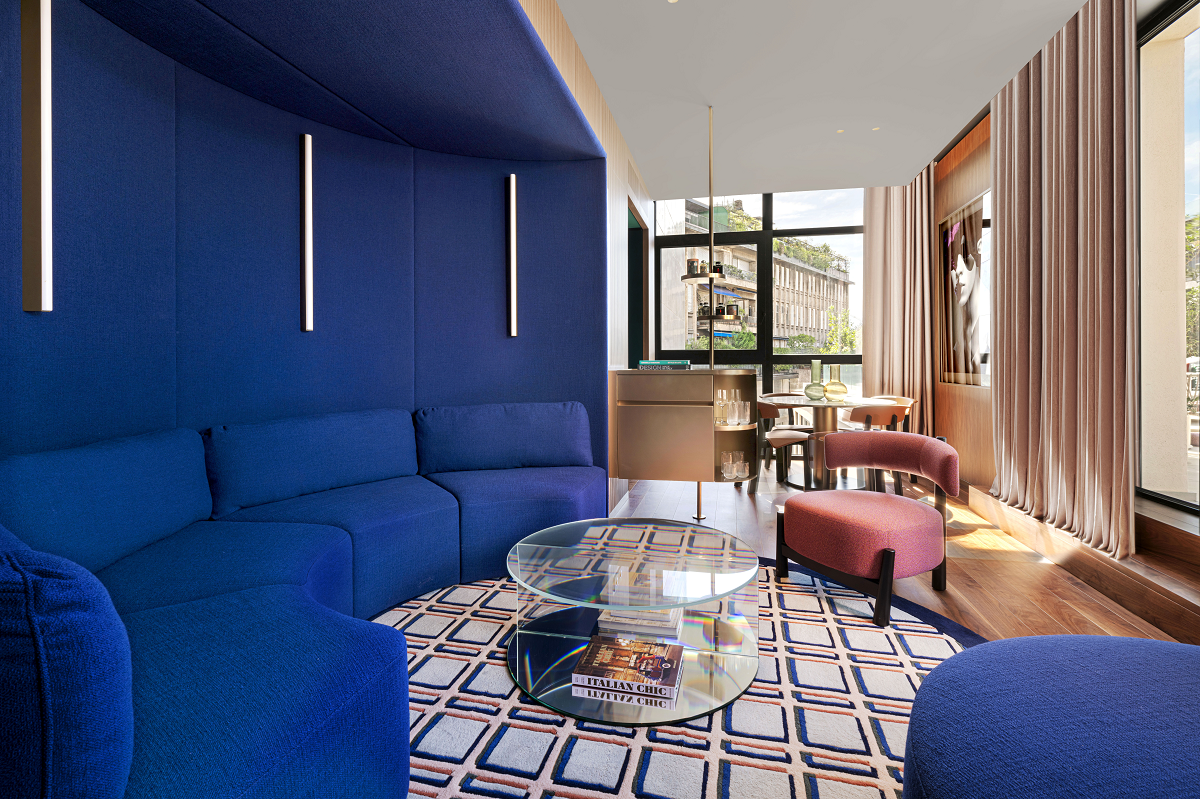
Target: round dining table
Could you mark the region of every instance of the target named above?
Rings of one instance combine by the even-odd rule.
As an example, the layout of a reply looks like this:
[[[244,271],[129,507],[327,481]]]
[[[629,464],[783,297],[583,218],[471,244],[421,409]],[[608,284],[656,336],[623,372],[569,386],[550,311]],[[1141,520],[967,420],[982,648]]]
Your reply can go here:
[[[762,401],[783,408],[806,408],[811,410],[813,421],[813,435],[811,439],[813,481],[815,486],[820,489],[832,488],[833,483],[830,478],[832,472],[826,468],[824,458],[824,434],[835,432],[839,429],[838,413],[840,410],[876,406],[890,406],[897,403],[890,400],[855,397],[847,397],[842,400],[814,400],[802,394],[762,397]]]

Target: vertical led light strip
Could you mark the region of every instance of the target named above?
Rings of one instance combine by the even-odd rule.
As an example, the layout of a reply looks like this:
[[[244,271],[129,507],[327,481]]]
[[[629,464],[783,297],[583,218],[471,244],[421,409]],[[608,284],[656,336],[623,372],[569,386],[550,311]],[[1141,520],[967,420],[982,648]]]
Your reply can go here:
[[[304,312],[304,332],[311,332],[314,328],[314,297],[313,274],[314,249],[313,238],[313,197],[312,174],[312,136],[308,134],[301,134],[302,157],[303,249]]]
[[[22,270],[22,303],[24,311],[45,312],[53,310],[52,241],[52,198],[51,0],[21,0],[20,10],[21,64]]]
[[[506,180],[507,214],[507,262],[508,284],[508,337],[516,337],[518,333],[517,256],[517,238],[516,181],[518,177],[514,174],[510,174]]]

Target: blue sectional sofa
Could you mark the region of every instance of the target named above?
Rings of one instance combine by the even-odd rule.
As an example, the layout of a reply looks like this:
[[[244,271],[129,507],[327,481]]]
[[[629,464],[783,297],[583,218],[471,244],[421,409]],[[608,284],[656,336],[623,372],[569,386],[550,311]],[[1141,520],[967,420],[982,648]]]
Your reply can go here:
[[[0,691],[0,744],[17,765],[0,770],[0,796],[42,797],[45,790],[108,797],[406,796],[408,776],[407,655],[402,633],[364,621],[405,600],[446,584],[503,575],[505,553],[516,540],[547,525],[605,514],[606,472],[592,464],[588,417],[579,403],[423,408],[414,415],[404,410],[381,410],[213,428],[203,433],[181,429],[0,460],[0,526],[0,573],[0,654],[5,664]]]

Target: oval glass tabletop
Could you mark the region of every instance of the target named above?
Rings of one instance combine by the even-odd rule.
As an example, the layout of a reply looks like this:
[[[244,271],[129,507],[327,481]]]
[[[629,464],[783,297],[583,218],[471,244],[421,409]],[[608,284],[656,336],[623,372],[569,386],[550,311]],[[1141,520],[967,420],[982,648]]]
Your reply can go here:
[[[508,574],[522,587],[552,600],[575,605],[661,609],[690,606],[727,597],[758,578],[758,557],[748,545],[732,535],[707,527],[659,519],[633,518],[589,520],[558,525],[528,536],[510,550],[507,561]]]

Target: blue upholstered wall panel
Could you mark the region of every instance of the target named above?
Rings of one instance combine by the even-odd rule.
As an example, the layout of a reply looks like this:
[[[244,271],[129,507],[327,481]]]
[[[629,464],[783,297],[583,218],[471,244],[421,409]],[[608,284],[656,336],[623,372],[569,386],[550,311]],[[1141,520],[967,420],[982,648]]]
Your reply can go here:
[[[178,358],[179,424],[197,429],[300,415],[384,407],[413,408],[413,294],[412,149],[346,133],[301,119],[226,88],[183,67],[177,69]],[[300,133],[314,136],[315,331],[302,333],[303,305],[300,252]]]
[[[416,235],[416,406],[579,400],[588,410],[595,464],[607,464],[606,172],[604,160],[541,163],[475,159],[417,150],[415,155]],[[512,172],[518,175],[519,336],[507,337],[504,177]]]
[[[21,311],[18,3],[5,3],[0,52],[0,142],[0,347],[0,455],[63,447],[175,425],[174,118],[174,65],[169,59],[128,35],[75,0],[54,2],[54,312],[37,315]]]
[[[19,16],[13,2],[0,9],[0,385],[0,455],[54,449],[175,426],[196,428],[367,408],[534,401],[582,401],[588,410],[595,463],[606,463],[605,161],[506,161],[439,154],[360,136],[302,119],[201,76],[135,39],[76,0],[55,0],[55,311],[38,315],[20,311]],[[316,331],[301,332],[299,134],[314,134]],[[521,328],[516,340],[505,336],[504,175],[519,174]],[[511,142],[486,80],[457,99],[491,120],[495,146],[531,151]],[[555,104],[542,122],[552,144],[580,157],[578,130]],[[545,93],[547,64],[512,43],[530,32],[522,27],[494,46],[536,77]],[[490,12],[528,26],[511,1]],[[422,115],[438,101],[408,87]],[[444,85],[430,76],[426,90]]]

